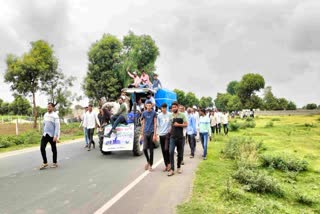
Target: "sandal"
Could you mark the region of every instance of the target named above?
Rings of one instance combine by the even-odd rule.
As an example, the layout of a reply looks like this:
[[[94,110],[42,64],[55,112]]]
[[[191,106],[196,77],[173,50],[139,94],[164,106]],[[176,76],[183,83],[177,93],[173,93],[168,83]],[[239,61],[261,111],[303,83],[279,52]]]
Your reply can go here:
[[[173,170],[171,170],[168,172],[168,176],[173,176],[174,174]]]
[[[148,170],[149,168],[149,164],[146,164],[145,166],[145,170]]]
[[[39,168],[39,170],[42,170],[48,167],[48,164],[46,163],[44,164],[42,164]]]

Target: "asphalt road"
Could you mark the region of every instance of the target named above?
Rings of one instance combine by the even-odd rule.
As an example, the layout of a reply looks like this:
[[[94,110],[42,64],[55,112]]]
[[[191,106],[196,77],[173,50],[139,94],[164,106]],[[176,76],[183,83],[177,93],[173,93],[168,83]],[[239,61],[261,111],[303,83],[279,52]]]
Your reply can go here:
[[[110,155],[102,155],[97,148],[89,152],[83,148],[83,142],[79,142],[68,144],[62,144],[58,146],[58,161],[59,167],[54,169],[50,168],[40,171],[38,168],[42,162],[41,156],[39,150],[32,151],[7,157],[0,157],[0,213],[93,213],[102,206],[120,191],[144,172],[145,156],[133,157],[131,152],[116,152]],[[188,196],[193,175],[195,169],[199,159],[195,158],[193,162],[185,171],[185,175],[176,175],[172,178],[168,178],[165,173],[161,172],[162,164],[158,167],[131,190],[108,210],[107,213],[149,213],[149,211],[156,209],[158,213],[170,213],[174,212],[174,207],[183,201]],[[179,196],[172,198],[171,203],[166,203],[168,200],[167,193],[173,190]],[[161,148],[155,149],[155,163],[161,159]],[[49,143],[47,149],[47,154],[49,163],[52,161],[52,154]],[[151,203],[143,203],[148,200]],[[159,211],[158,207],[163,207]],[[186,162],[191,161],[186,159]]]

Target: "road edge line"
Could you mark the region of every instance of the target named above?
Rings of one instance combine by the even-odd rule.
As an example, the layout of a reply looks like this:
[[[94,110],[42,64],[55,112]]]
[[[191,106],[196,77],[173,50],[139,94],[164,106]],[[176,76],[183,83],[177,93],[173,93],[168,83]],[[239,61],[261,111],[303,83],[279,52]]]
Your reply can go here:
[[[107,202],[100,208],[96,211],[95,210],[94,214],[102,214],[106,212],[109,209],[126,194],[142,180],[150,173],[150,171],[146,171],[143,173],[132,182],[123,189]],[[155,168],[163,162],[163,161],[162,157],[153,167]]]

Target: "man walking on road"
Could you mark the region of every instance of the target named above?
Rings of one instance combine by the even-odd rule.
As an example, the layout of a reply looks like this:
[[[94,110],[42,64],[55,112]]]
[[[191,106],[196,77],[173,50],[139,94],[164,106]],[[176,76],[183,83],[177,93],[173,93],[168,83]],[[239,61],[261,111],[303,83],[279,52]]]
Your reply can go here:
[[[190,157],[190,158],[194,158],[194,154],[196,146],[196,142],[195,137],[197,134],[196,121],[194,115],[192,114],[192,110],[193,109],[189,108],[187,110],[188,115],[187,116],[188,123],[187,130],[187,137],[191,152]]]
[[[207,117],[204,109],[201,109],[200,112],[199,126],[200,138],[202,144],[203,150],[203,159],[206,160],[207,158],[207,154],[208,138],[211,134],[210,120],[208,116]]]
[[[57,163],[57,150],[56,143],[57,143],[60,131],[60,125],[59,118],[56,112],[53,111],[54,107],[54,103],[48,103],[47,109],[47,113],[45,113],[43,123],[43,134],[41,140],[41,144],[40,148],[42,157],[43,159],[43,163],[40,167],[40,170],[44,169],[48,167],[48,164],[46,154],[46,146],[48,142],[51,144],[51,148],[53,153],[53,163],[52,168],[56,168],[58,166]]]
[[[169,146],[169,140],[170,134],[169,136],[170,122],[170,113],[167,112],[167,104],[165,103],[163,103],[161,107],[161,113],[158,115],[157,120],[157,134],[159,135],[161,148],[164,161],[165,167],[163,171],[165,172],[170,170],[170,165]]]
[[[179,174],[182,173],[181,166],[182,156],[182,152],[183,146],[182,148],[183,134],[183,128],[188,126],[187,120],[184,113],[179,112],[178,109],[179,105],[177,102],[173,102],[175,103],[172,103],[172,113],[170,121],[171,125],[170,140],[169,148],[170,158],[171,168],[169,172],[168,171],[168,176],[170,176],[174,175],[174,151],[177,146],[178,157],[177,166],[177,171]]]
[[[81,120],[82,118],[81,124],[84,130],[85,144],[86,142],[85,148],[89,147],[88,146],[89,141],[88,136],[87,128],[84,126],[84,118],[86,114],[87,110],[88,112],[88,108],[87,106],[83,109],[85,109],[85,112],[83,114]]]
[[[84,125],[87,129],[88,137],[89,138],[88,151],[92,150],[91,149],[91,144],[93,144],[93,148],[95,148],[95,142],[93,140],[94,130],[96,127],[96,123],[100,128],[100,123],[98,119],[97,114],[92,111],[92,104],[89,104],[88,108],[88,112],[86,114],[84,118]]]
[[[152,104],[149,100],[146,104],[146,106],[147,110],[143,112],[142,117],[142,136],[144,140],[143,150],[147,161],[147,163],[145,166],[145,170],[153,171],[152,170],[154,150],[154,141],[156,141],[157,120],[157,116],[156,112],[152,109]],[[148,152],[148,148],[150,152],[150,157],[148,153]]]

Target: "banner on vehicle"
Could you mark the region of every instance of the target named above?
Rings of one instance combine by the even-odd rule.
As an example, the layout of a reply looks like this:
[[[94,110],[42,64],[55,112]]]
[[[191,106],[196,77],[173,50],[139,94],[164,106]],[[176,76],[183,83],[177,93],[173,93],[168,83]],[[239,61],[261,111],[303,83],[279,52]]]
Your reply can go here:
[[[110,137],[111,138],[104,137],[102,150],[106,152],[109,151],[122,151],[131,150],[133,149],[134,133],[134,124],[130,124],[125,126],[121,125],[116,128],[116,133],[112,133]],[[105,126],[105,136],[108,134],[112,127],[111,126],[107,126],[106,128]]]

